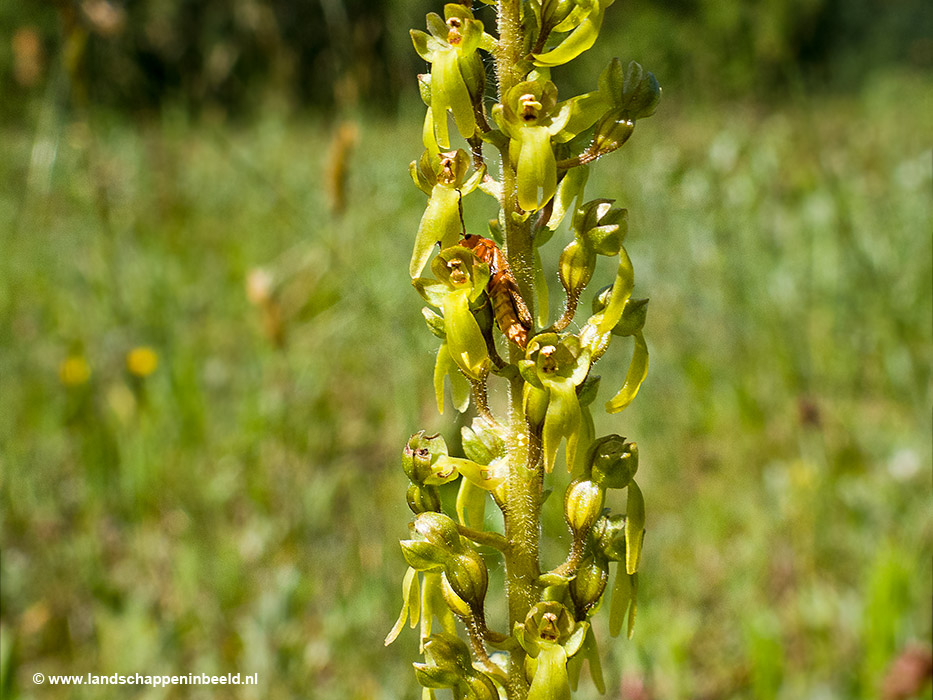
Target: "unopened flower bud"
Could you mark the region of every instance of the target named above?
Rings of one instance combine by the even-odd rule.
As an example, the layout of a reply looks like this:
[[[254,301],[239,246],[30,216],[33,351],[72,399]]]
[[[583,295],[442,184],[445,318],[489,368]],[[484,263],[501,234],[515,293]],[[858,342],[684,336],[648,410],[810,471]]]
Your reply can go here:
[[[430,511],[437,512],[441,512],[441,503],[438,491],[436,487],[411,484],[407,492],[407,500],[409,507],[414,514],[418,514]]]
[[[458,673],[441,667],[420,663],[413,663],[414,668],[417,681],[422,686],[426,688],[450,688],[460,683],[462,679]]]
[[[457,527],[453,520],[442,513],[429,511],[419,514],[414,523],[414,530],[429,542],[449,552],[459,552],[463,547]]]
[[[613,109],[601,118],[597,125],[594,133],[593,144],[596,151],[602,153],[607,153],[619,148],[630,138],[635,126],[634,120],[627,116],[623,110]]]
[[[655,77],[633,61],[624,72],[620,61],[616,57],[601,75],[599,80],[600,92],[613,106],[598,122],[595,130],[593,144],[598,153],[607,153],[618,148],[626,142],[631,135],[637,119],[645,118],[653,114],[661,96],[661,90]]]
[[[577,620],[584,620],[591,609],[598,604],[606,587],[608,578],[608,562],[592,557],[588,557],[579,566],[576,577],[570,583],[568,589],[575,608]]]
[[[481,607],[485,598],[488,586],[488,571],[484,561],[480,555],[470,550],[466,550],[462,553],[453,556],[448,560],[445,570],[445,574],[452,590],[474,610]]]
[[[418,681],[423,686],[429,688],[446,688],[458,686],[463,683],[472,669],[469,651],[465,643],[455,636],[447,633],[437,633],[428,637],[424,644],[425,663],[417,663],[413,664]]]
[[[558,270],[561,283],[569,296],[575,299],[580,295],[592,277],[596,262],[596,254],[579,239],[575,239],[565,248],[560,257]]]
[[[599,439],[591,446],[588,457],[592,478],[601,488],[623,488],[628,486],[637,470],[638,464],[638,449],[635,443],[626,442],[624,438],[617,435],[610,435]]]
[[[575,537],[579,538],[585,536],[601,514],[604,501],[604,489],[596,483],[588,479],[578,479],[569,485],[566,491],[564,507],[565,518]]]
[[[614,107],[610,112],[617,119],[623,119],[633,122],[638,119],[647,118],[653,114],[661,98],[661,89],[654,75],[643,69],[641,65],[634,61],[630,62],[624,71],[618,58],[614,58],[600,76],[599,81],[600,90]]]
[[[443,633],[437,633],[430,636],[424,643],[424,654],[429,663],[436,666],[454,671],[461,671],[465,668],[472,668],[472,664],[469,650],[466,644],[455,635]]]

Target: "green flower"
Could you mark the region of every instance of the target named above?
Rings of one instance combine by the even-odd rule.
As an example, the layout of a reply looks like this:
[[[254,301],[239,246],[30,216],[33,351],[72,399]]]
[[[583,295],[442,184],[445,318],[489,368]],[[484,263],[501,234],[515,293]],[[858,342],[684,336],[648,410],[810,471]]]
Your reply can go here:
[[[567,666],[567,660],[580,650],[589,626],[586,622],[575,623],[569,610],[558,601],[540,602],[532,607],[523,623],[515,623],[514,635],[526,653],[526,675],[530,682],[528,700],[570,700],[570,682]]]
[[[519,368],[526,382],[523,394],[523,403],[526,417],[533,426],[541,427],[545,468],[549,473],[553,468],[560,440],[567,439],[567,464],[570,471],[575,461],[582,420],[577,388],[586,378],[590,365],[590,353],[575,335],[562,337],[554,333],[546,333],[533,337],[526,350],[526,359],[519,362]]]
[[[434,13],[427,14],[427,27],[430,33],[411,29],[411,36],[415,49],[424,60],[431,63],[430,110],[437,142],[442,148],[450,148],[450,143],[446,116],[448,109],[452,114],[458,129],[464,138],[471,138],[476,130],[474,107],[475,99],[481,96],[485,78],[485,71],[477,48],[490,48],[491,38],[484,34],[482,21],[474,19],[472,11],[461,4],[445,4],[445,19]]]
[[[474,553],[464,543],[453,520],[441,513],[428,511],[419,514],[410,526],[412,538],[400,542],[404,557],[411,571],[421,572],[424,581],[419,602],[415,590],[417,579],[412,582],[408,573],[403,588],[403,607],[398,620],[386,639],[386,644],[392,643],[403,627],[406,618],[410,618],[412,628],[421,619],[421,636],[423,640],[431,634],[433,619],[438,619],[446,632],[456,634],[456,627],[453,613],[445,600],[443,579],[451,568],[464,569],[463,557]],[[480,591],[482,582],[480,578],[479,585],[474,585],[474,590]],[[463,585],[467,586],[468,578]]]
[[[420,431],[410,437],[403,451],[402,465],[406,475],[414,484],[424,484],[434,486],[444,484],[456,478],[457,474],[449,464],[440,460],[448,454],[446,443],[441,435],[426,435],[424,431]]]
[[[634,336],[634,348],[624,382],[617,394],[604,405],[608,413],[616,413],[625,409],[634,399],[647,375],[649,360],[648,348],[642,330],[646,317],[648,299],[631,299],[634,280],[630,260],[622,247],[619,267],[615,283],[598,294],[593,304],[594,314],[579,332],[582,344],[590,350],[592,357],[599,358],[605,351],[612,335]]]
[[[421,274],[436,244],[440,243],[442,249],[456,244],[462,230],[461,213],[461,198],[475,189],[485,174],[484,165],[467,179],[466,174],[469,168],[470,158],[463,149],[455,151],[433,154],[426,150],[419,161],[412,161],[409,167],[410,174],[416,185],[430,197],[419,226],[410,263],[410,276],[414,278]]]
[[[620,60],[615,57],[599,77],[599,89],[620,118],[635,120],[649,117],[654,114],[661,98],[661,89],[654,75],[643,69],[641,65],[634,61],[630,62],[624,72]]]
[[[501,129],[510,139],[509,156],[516,171],[519,207],[527,211],[539,210],[554,196],[557,189],[557,168],[552,141],[559,143],[567,142],[592,125],[605,110],[606,105],[599,91],[586,94],[558,103],[556,86],[549,80],[529,80],[514,86],[506,95],[502,103],[494,106],[492,112]]]
[[[593,143],[594,150],[599,153],[607,153],[618,148],[626,142],[631,135],[637,120],[651,116],[655,111],[661,97],[661,89],[654,75],[645,71],[638,63],[631,61],[624,73],[619,58],[614,58],[599,78],[599,92],[609,104],[609,109],[596,125]]]
[[[406,495],[406,500],[411,511],[416,515],[427,511],[441,512],[441,506],[440,496],[437,487],[411,484],[408,489]]]
[[[513,166],[516,170],[519,206],[526,211],[537,210],[553,197],[557,184],[557,168],[551,140],[565,124],[552,120],[557,104],[557,88],[551,81],[527,81],[518,84],[508,92],[503,103],[493,108],[493,115],[505,134],[511,139],[509,153]]]
[[[441,251],[431,264],[436,280],[421,278],[413,279],[413,284],[425,300],[434,307],[442,310],[445,342],[438,356],[438,362],[447,361],[443,351],[444,345],[449,357],[460,371],[470,379],[480,380],[486,377],[491,367],[486,341],[472,307],[478,308],[486,303],[484,293],[490,277],[489,266],[477,258],[471,250],[461,246],[454,246]]]
[[[610,634],[614,637],[621,633],[628,612],[627,636],[632,637],[637,606],[638,567],[644,536],[645,515],[643,497],[635,482],[631,481],[628,486],[628,501],[626,516],[601,517],[590,532],[591,549],[598,558],[617,563],[615,580],[610,607]]]
[[[418,681],[424,688],[453,688],[455,697],[471,700],[498,700],[499,695],[495,685],[489,676],[473,668],[469,650],[465,643],[453,634],[448,633],[432,634],[424,643],[425,663],[413,663]]]
[[[621,489],[627,487],[631,483],[638,466],[638,449],[635,443],[628,442],[622,437],[614,434],[603,437],[592,443],[588,451],[587,458],[588,470],[594,482],[605,488]]]
[[[597,254],[611,257],[619,254],[621,245],[628,233],[627,210],[611,207],[615,200],[609,199],[596,199],[586,203],[575,211],[571,226],[576,238],[589,249]]]

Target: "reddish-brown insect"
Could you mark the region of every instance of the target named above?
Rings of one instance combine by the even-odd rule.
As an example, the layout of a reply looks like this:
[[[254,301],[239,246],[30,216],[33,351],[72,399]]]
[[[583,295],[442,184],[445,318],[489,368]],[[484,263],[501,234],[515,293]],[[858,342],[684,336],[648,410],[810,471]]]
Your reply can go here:
[[[533,328],[533,320],[530,312],[520,294],[516,280],[506,259],[494,241],[474,234],[467,234],[461,242],[464,246],[469,248],[484,262],[489,265],[491,274],[488,290],[490,301],[497,325],[508,339],[524,349],[527,344],[529,331]]]

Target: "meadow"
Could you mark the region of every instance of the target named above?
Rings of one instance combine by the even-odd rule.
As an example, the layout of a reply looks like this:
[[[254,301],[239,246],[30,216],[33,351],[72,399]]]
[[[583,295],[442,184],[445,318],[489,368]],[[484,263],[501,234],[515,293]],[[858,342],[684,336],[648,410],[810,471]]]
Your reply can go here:
[[[136,122],[99,111],[76,116],[39,101],[28,125],[4,127],[0,179],[0,603],[0,687],[4,698],[114,698],[118,693],[33,685],[32,674],[259,673],[259,687],[147,689],[139,698],[420,698],[410,666],[418,643],[412,630],[387,649],[382,641],[398,613],[404,563],[397,543],[409,519],[399,452],[411,432],[443,428],[430,385],[436,340],[428,333],[405,271],[424,198],[408,179],[407,163],[420,155],[420,107],[412,104],[394,115],[347,114],[336,120],[270,112],[247,125],[165,109],[160,118]],[[651,297],[646,330],[652,367],[637,404],[597,426],[639,441],[648,523],[635,637],[603,642],[609,697],[626,699],[878,699],[887,670],[903,650],[931,640],[933,528],[930,425],[933,270],[931,180],[933,85],[928,77],[881,73],[855,96],[801,95],[787,102],[698,105],[666,95],[657,115],[639,124],[629,145],[593,168],[594,192],[611,192],[631,213],[627,247],[637,270],[636,295]],[[341,177],[330,162],[343,123],[358,133]],[[481,232],[495,208],[477,197],[466,209],[468,228]],[[617,386],[628,362],[624,352],[607,359],[600,373]],[[549,508],[544,534],[551,542],[565,536],[558,508]],[[579,697],[600,697],[587,679]],[[332,189],[345,183],[346,211]],[[544,251],[556,258],[560,232]]]

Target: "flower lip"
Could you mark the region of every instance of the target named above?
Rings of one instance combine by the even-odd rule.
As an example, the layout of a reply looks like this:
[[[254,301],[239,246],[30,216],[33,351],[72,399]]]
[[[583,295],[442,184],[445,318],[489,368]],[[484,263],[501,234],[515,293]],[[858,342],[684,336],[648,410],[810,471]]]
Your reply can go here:
[[[447,266],[450,271],[450,281],[456,285],[462,285],[468,283],[468,277],[466,272],[463,268],[463,261],[458,258],[453,258],[447,262]]]
[[[456,17],[451,17],[445,22],[449,28],[447,40],[450,45],[455,46],[461,43],[463,38],[460,30],[462,26],[462,22],[460,18]]]
[[[441,160],[441,171],[438,175],[438,180],[445,184],[454,184],[457,178],[456,177],[455,163],[454,158],[446,157]]]
[[[555,357],[557,350],[556,346],[552,345],[547,345],[539,349],[539,354],[542,358],[542,371],[549,372],[554,372],[557,368],[557,358]]]
[[[534,94],[528,93],[521,96],[518,101],[520,109],[521,118],[527,122],[537,120],[539,113],[542,108],[542,103],[538,100]]]
[[[552,612],[545,612],[542,617],[541,625],[539,629],[539,635],[542,640],[554,642],[558,640],[560,636],[557,624],[558,620],[557,615]]]

